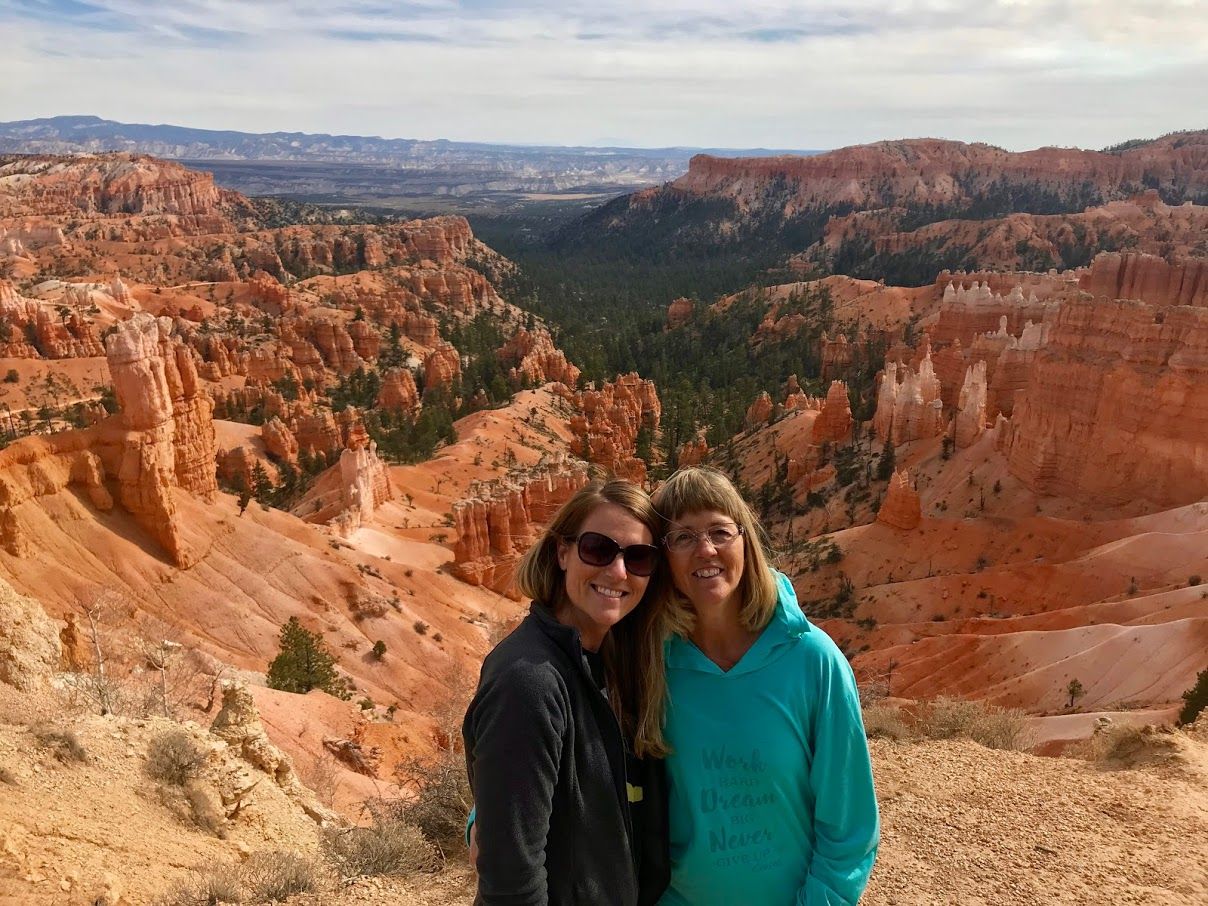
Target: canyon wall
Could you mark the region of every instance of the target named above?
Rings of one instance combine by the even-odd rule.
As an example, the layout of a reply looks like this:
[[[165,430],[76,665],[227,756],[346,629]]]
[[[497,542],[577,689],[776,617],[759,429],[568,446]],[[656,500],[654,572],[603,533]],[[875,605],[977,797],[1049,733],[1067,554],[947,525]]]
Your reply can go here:
[[[1047,345],[1038,350],[1027,386],[1016,404],[1007,443],[1010,470],[1036,492],[1107,504],[1143,499],[1165,507],[1202,499],[1208,492],[1208,308],[1156,307],[1137,302],[1076,301],[1066,304],[1054,320]]]

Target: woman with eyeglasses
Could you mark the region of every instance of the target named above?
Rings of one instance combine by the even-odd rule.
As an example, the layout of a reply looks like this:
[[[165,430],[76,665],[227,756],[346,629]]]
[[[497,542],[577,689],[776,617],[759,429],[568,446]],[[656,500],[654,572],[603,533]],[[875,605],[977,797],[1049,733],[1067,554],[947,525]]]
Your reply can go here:
[[[671,751],[666,760],[669,800],[671,880],[659,906],[730,906],[736,904],[827,906],[856,903],[866,885],[879,842],[879,824],[869,757],[852,671],[836,644],[804,618],[788,578],[770,568],[756,517],[726,476],[708,468],[688,468],[675,473],[654,495],[653,504],[667,522],[663,538],[671,580],[662,612],[671,632],[666,651],[665,742]]]
[[[650,760],[665,755],[655,698],[662,693],[662,637],[653,594],[662,565],[661,551],[653,544],[661,522],[646,493],[627,481],[589,483],[560,508],[540,541],[527,552],[518,567],[516,586],[532,600],[529,615],[485,658],[478,688],[462,724],[467,766],[475,804],[479,904],[652,904],[667,884],[666,835],[661,763]]]

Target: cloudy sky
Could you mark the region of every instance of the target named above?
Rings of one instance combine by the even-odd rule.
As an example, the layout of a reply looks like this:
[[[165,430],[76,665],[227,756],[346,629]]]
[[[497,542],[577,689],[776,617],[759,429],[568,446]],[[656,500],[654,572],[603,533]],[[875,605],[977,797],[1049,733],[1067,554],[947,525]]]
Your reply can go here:
[[[887,138],[930,136],[991,142],[1016,151],[1049,144],[1094,147],[1180,129],[1208,127],[1208,0],[656,0],[417,0],[0,0],[0,121],[66,114],[92,114],[112,119],[260,132],[278,130],[523,143],[754,148],[829,148]]]

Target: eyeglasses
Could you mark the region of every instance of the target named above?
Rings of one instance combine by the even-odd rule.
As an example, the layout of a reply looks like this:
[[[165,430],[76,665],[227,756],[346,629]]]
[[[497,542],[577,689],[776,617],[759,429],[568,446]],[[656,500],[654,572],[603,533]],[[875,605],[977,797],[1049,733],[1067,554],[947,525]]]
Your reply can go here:
[[[702,532],[695,531],[688,529],[678,529],[666,534],[663,539],[664,544],[672,553],[684,553],[695,549],[701,539],[707,539],[711,546],[716,549],[721,549],[730,545],[740,536],[744,534],[744,528],[737,525],[715,525]]]
[[[622,556],[624,565],[627,572],[640,577],[649,577],[658,566],[660,551],[655,545],[635,544],[622,547],[613,539],[600,533],[587,531],[565,540],[576,543],[578,557],[585,564],[595,567],[606,567],[612,564],[618,555]]]

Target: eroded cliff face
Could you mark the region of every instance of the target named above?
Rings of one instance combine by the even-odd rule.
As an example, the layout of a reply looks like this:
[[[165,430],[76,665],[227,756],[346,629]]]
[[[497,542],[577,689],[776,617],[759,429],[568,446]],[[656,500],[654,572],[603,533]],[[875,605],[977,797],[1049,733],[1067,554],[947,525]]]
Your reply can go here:
[[[471,487],[471,496],[455,504],[453,513],[457,536],[454,548],[453,574],[473,585],[483,585],[501,593],[516,594],[511,584],[516,563],[559,507],[588,482],[587,467],[583,462],[562,457],[534,469],[487,482],[479,482]]]
[[[1027,387],[1016,404],[1007,445],[1010,471],[1038,493],[1111,504],[1139,498],[1158,505],[1172,505],[1201,499],[1208,491],[1208,308],[1152,306],[1137,302],[1078,301],[1065,304],[1053,323],[1048,343],[1037,352]]]
[[[1183,305],[1208,307],[1208,260],[1200,259],[1171,263],[1161,257],[1138,253],[1102,253],[1095,258],[1088,271],[1079,276],[1079,288],[1097,298],[1138,300],[1153,305]]]
[[[1075,149],[1044,148],[1025,152],[1009,152],[988,145],[929,139],[889,141],[845,148],[811,157],[721,158],[703,154],[691,158],[689,172],[669,186],[679,192],[732,198],[744,205],[760,204],[766,185],[777,180],[788,187],[788,210],[845,203],[868,207],[908,203],[944,206],[987,190],[998,181],[1013,186],[1034,186],[1060,190],[1088,182],[1105,193],[1131,193],[1142,190],[1145,177],[1163,179],[1163,184],[1177,186],[1195,195],[1208,190],[1208,133],[1193,133],[1179,146],[1171,136],[1122,155]]]

